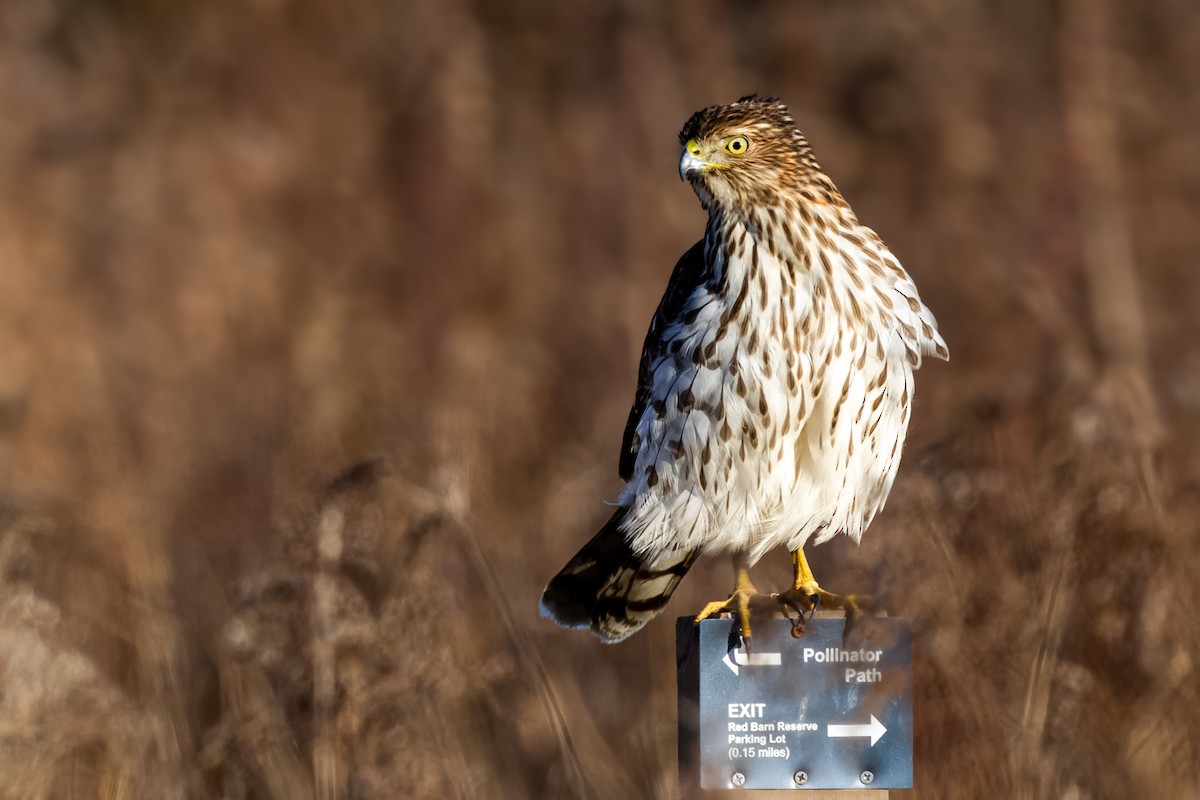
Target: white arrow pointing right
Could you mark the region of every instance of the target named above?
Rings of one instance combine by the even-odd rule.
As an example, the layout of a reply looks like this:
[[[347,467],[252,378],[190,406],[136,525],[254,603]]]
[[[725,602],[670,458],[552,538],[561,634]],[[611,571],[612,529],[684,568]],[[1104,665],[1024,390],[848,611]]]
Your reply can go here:
[[[840,738],[861,737],[870,737],[872,748],[885,733],[887,729],[872,715],[869,724],[828,724],[827,729],[828,737]]]

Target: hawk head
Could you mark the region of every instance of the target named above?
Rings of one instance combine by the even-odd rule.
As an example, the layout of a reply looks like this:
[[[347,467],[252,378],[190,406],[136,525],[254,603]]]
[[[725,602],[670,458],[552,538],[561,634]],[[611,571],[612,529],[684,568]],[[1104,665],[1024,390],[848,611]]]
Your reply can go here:
[[[731,209],[777,203],[780,195],[793,194],[805,186],[823,178],[807,141],[798,129],[786,106],[776,98],[760,98],[752,94],[731,104],[710,106],[693,114],[678,135],[682,150],[679,165],[680,177],[689,181],[706,208],[714,203]]]

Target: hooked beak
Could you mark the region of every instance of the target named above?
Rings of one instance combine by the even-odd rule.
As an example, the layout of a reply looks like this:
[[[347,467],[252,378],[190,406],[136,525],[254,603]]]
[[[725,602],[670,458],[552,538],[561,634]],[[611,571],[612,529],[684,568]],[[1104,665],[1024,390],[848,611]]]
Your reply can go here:
[[[694,155],[685,147],[681,154],[679,165],[679,175],[681,180],[685,180],[690,172],[695,171],[702,171],[709,165],[704,161]]]

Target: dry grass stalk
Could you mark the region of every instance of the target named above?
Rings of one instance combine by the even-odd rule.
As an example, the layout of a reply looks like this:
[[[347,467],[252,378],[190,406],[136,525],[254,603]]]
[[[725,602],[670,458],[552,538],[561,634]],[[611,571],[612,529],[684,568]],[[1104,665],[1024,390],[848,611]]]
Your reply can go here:
[[[1188,0],[1053,6],[929,0],[883,9],[876,4],[662,7],[378,3],[374,0],[80,4],[28,0],[0,5],[0,714],[0,797],[350,798],[674,797],[670,619],[615,649],[551,627],[535,614],[539,588],[602,515],[640,338],[674,258],[700,235],[701,211],[671,175],[677,126],[697,107],[755,90],[785,96],[841,189],[915,274],[955,353],[950,368],[923,372],[905,461],[890,502],[859,550],[834,542],[811,554],[823,582],[874,593],[916,628],[917,782],[921,798],[1190,796],[1200,781],[1200,698],[1191,676],[1200,660],[1200,505],[1197,226],[1200,8]],[[684,614],[725,587],[724,565],[699,563],[671,606]],[[785,576],[778,557],[760,565],[763,586]]]

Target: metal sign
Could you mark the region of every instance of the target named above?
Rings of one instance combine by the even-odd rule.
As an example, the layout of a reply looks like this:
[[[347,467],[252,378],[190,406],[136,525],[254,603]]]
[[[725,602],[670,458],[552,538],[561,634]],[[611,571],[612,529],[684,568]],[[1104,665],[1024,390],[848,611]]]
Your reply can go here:
[[[912,705],[911,630],[908,620],[892,618],[861,619],[844,642],[845,620],[840,616],[818,616],[806,622],[803,636],[793,637],[791,622],[785,619],[756,620],[749,649],[742,646],[734,621],[714,619],[695,625],[690,617],[677,621],[677,648],[679,679],[680,771],[684,782],[707,789],[879,789],[912,787]]]

